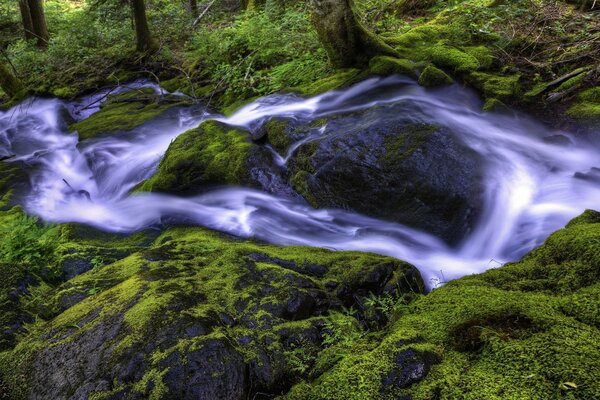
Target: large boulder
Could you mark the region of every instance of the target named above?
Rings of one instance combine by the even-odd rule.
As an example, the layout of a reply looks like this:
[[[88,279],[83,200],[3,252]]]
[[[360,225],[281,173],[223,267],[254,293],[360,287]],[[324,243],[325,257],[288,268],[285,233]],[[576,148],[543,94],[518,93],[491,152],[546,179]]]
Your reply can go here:
[[[262,394],[275,395],[283,393],[302,377],[307,377],[316,353],[324,348],[323,336],[328,314],[344,308],[358,310],[365,325],[370,324],[368,313],[364,312],[366,300],[378,296],[396,299],[405,294],[423,291],[423,283],[416,268],[399,260],[372,254],[295,247],[283,248],[226,238],[199,228],[181,228],[166,231],[149,247],[115,263],[96,268],[49,292],[42,300],[46,307],[58,310],[56,316],[41,320],[29,327],[30,334],[21,337],[15,348],[0,355],[0,387],[6,387],[10,395],[34,399],[143,398],[166,399],[247,399]],[[67,307],[61,301],[66,294],[73,300]],[[298,362],[306,365],[303,370],[298,369]]]
[[[285,127],[271,130],[269,139],[284,152],[286,145],[309,135],[316,135],[316,139],[301,146],[288,163],[293,188],[315,207],[330,207],[348,209],[375,217],[399,222],[434,234],[451,242],[460,240],[476,222],[482,207],[482,182],[480,178],[484,162],[477,153],[462,143],[458,134],[446,128],[421,122],[408,115],[404,105],[374,108],[365,112],[324,120],[313,126],[289,124]]]

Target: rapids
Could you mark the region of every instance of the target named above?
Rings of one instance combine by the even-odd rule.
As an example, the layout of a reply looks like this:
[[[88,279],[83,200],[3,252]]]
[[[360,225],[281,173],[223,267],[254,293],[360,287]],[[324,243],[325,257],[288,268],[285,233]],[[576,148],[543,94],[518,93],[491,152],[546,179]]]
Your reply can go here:
[[[403,259],[417,266],[431,288],[460,276],[479,272],[519,258],[543,242],[548,235],[588,208],[597,208],[600,199],[600,146],[565,132],[552,131],[531,118],[519,113],[503,114],[481,112],[481,102],[474,93],[457,85],[435,90],[425,90],[406,77],[370,78],[352,87],[306,99],[290,94],[277,94],[259,99],[227,117],[209,112],[201,106],[174,109],[131,131],[79,142],[77,134],[69,132],[63,119],[66,110],[76,119],[86,118],[96,111],[106,91],[72,102],[55,99],[31,99],[7,111],[0,111],[0,158],[27,164],[32,190],[20,200],[28,212],[50,222],[80,222],[108,231],[128,232],[174,224],[196,224],[243,237],[252,237],[277,245],[302,245],[342,250],[370,251]],[[210,118],[252,130],[268,119],[277,116],[307,121],[392,104],[405,104],[415,120],[449,127],[462,134],[461,141],[486,158],[484,212],[477,225],[460,245],[451,247],[432,235],[395,223],[378,220],[347,211],[327,209],[316,210],[304,204],[242,187],[217,188],[194,198],[159,194],[130,194],[131,189],[152,175],[169,145],[178,135]],[[295,144],[283,156],[270,147],[276,164],[283,166],[301,145],[328,133],[325,125],[321,130]],[[148,83],[138,83],[112,90],[116,92],[132,87],[153,87],[158,93],[163,89]]]

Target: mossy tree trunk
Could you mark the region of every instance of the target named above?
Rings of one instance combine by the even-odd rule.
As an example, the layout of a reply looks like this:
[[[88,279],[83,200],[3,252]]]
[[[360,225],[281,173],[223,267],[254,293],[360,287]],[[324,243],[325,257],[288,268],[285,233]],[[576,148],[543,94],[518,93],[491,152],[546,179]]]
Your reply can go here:
[[[21,88],[21,86],[18,80],[4,64],[0,64],[0,86],[6,94],[12,97],[13,96],[18,93]]]
[[[33,24],[29,7],[27,0],[19,0],[19,5],[21,16],[24,32],[24,36],[27,41],[35,37],[34,31]]]
[[[145,52],[151,50],[155,47],[149,28],[146,13],[146,9],[144,0],[131,0],[133,14],[136,33],[136,39],[137,43],[136,48],[138,52]]]
[[[44,10],[42,0],[27,0],[27,3],[29,10],[32,27],[33,34],[37,39],[37,47],[42,48],[48,48],[49,35],[45,18]]]
[[[311,11],[312,21],[321,42],[325,48],[333,65],[340,68],[366,66],[372,57],[383,54],[397,56],[395,51],[363,26],[355,15],[353,0],[311,0]]]

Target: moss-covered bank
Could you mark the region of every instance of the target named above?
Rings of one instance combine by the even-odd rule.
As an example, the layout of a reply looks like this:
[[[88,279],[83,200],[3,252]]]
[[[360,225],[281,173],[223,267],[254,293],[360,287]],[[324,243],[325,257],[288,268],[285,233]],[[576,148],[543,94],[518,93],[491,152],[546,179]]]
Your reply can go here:
[[[365,327],[385,324],[385,315],[370,312],[363,303],[367,297],[388,296],[395,299],[423,291],[419,274],[414,267],[400,261],[371,254],[293,247],[281,248],[227,238],[198,228],[180,228],[166,231],[148,248],[112,264],[99,266],[61,286],[48,290],[38,299],[46,309],[55,311],[27,327],[28,334],[22,337],[13,349],[0,354],[0,371],[9,394],[15,399],[28,397],[65,398],[72,396],[97,399],[138,396],[155,399],[172,398],[242,398],[260,392],[281,394],[306,373],[323,347],[322,337],[329,315],[336,310],[355,309]]]
[[[336,365],[316,380],[297,385],[284,399],[378,399],[397,398],[430,399],[592,399],[600,397],[597,373],[600,369],[600,329],[598,309],[600,298],[600,250],[597,245],[600,235],[600,213],[589,211],[549,238],[546,243],[519,262],[451,282],[403,308],[397,320],[389,325],[381,341],[358,340]]]

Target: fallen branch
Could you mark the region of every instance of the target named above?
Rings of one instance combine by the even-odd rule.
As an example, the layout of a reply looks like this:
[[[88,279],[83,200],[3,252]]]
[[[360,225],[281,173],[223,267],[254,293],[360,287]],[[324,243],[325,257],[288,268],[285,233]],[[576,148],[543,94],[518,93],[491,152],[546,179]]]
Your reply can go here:
[[[196,19],[193,23],[192,26],[195,27],[209,10],[213,5],[216,1],[217,0],[212,0],[199,16]]]

